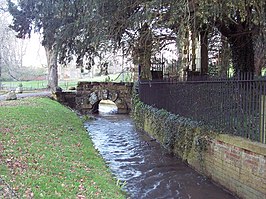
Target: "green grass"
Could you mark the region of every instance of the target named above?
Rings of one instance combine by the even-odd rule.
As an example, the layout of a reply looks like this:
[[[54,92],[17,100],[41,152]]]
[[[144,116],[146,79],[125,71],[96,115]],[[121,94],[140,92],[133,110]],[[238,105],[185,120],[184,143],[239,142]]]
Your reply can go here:
[[[124,78],[120,73],[118,74],[112,74],[104,76],[100,76],[89,79],[80,79],[83,81],[88,81],[103,82],[107,81],[116,82],[122,82],[120,81],[127,82],[131,82],[132,80],[132,74],[128,72],[129,73],[124,73]]]
[[[21,100],[0,102],[0,131],[1,135],[0,140],[0,177],[10,184],[13,188],[23,199],[33,194],[34,198],[83,198],[115,198],[126,198],[120,189],[103,160],[94,148],[92,143],[81,121],[74,112],[64,107],[58,103],[47,98],[29,98]]]
[[[47,87],[47,81],[45,80],[41,80],[39,81],[6,81],[2,82],[2,85],[5,87],[12,88],[10,87],[15,88],[19,86],[19,84],[22,84],[24,88],[31,89],[42,89]]]
[[[59,81],[59,85],[62,89],[66,90],[70,87],[76,86],[78,81],[82,81],[101,82],[110,81],[115,82],[126,81],[124,82],[132,81],[131,74],[132,73],[125,73],[123,78],[122,79],[122,75],[117,74],[113,74],[104,76],[99,76],[91,78],[87,78],[76,80],[61,80]],[[45,80],[41,80],[43,81],[8,81],[2,82],[2,85],[5,87],[10,88],[14,88],[18,87],[19,84],[22,84],[24,90],[43,89],[47,88],[47,86],[48,82]]]
[[[10,81],[2,82],[2,85],[5,87],[10,88],[14,88],[18,87],[19,84],[22,84],[24,90],[44,89],[47,88],[48,82],[45,80],[42,80],[38,81]],[[78,81],[79,80],[62,80],[60,81],[59,82],[59,86],[64,89],[66,89],[72,86],[76,86]]]

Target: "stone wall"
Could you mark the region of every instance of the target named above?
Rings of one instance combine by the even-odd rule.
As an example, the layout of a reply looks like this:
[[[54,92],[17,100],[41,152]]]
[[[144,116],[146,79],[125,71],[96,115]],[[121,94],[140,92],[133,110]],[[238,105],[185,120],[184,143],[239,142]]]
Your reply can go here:
[[[67,92],[56,92],[52,94],[53,98],[62,104],[69,107],[73,109],[76,109],[76,91],[69,91]]]
[[[76,91],[66,92],[57,92],[53,94],[54,99],[67,106],[78,111],[83,114],[92,113],[96,113],[98,110],[99,104],[101,100],[108,100],[113,101],[116,105],[118,109],[118,113],[126,114],[130,112],[132,108],[132,100],[131,102],[132,95],[132,91],[133,83],[115,83],[107,82],[109,83],[103,82],[79,82]]]
[[[234,193],[241,198],[252,199],[266,198],[266,145],[261,143],[253,142],[247,139],[242,138],[229,135],[218,134],[207,129],[198,123],[182,117],[165,112],[167,111],[157,109],[144,104],[138,101],[139,102],[134,102],[133,115],[136,122],[137,126],[147,132],[159,141],[164,146],[169,150],[177,155],[197,170]]]
[[[99,102],[102,100],[108,100],[113,101],[116,105],[118,109],[118,113],[128,113],[131,111],[132,105],[131,101],[133,84],[131,83],[123,83],[101,82],[79,82],[77,87],[76,104],[76,109],[82,113],[94,113],[98,111]]]

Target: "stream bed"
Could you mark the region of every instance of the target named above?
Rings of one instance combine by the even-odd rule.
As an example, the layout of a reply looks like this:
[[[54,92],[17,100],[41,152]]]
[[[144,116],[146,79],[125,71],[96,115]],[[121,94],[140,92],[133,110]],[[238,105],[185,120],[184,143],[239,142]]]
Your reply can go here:
[[[143,198],[152,199],[199,199],[231,199],[236,198],[210,181],[210,180],[196,172],[176,157],[170,154],[154,139],[144,132],[137,131],[132,120],[128,115],[106,114],[99,114],[94,121],[84,123],[95,146],[107,163],[111,171],[123,185],[123,189],[127,192],[129,197],[133,199],[139,199]]]

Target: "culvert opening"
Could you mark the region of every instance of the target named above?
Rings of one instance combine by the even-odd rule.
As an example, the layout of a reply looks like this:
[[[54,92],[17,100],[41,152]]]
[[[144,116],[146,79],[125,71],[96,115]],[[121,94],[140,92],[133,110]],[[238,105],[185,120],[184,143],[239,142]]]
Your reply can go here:
[[[118,112],[118,108],[114,102],[110,100],[102,100],[99,103],[99,105],[98,109],[99,113],[116,113]]]

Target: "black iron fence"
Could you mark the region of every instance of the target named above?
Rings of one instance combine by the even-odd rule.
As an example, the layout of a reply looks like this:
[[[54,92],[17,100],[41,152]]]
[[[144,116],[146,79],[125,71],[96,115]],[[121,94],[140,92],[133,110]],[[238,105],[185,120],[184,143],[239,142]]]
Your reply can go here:
[[[246,74],[247,75],[242,75],[237,78],[225,79],[216,79],[204,78],[204,80],[198,79],[195,81],[171,82],[140,82],[139,89],[140,97],[143,102],[149,105],[164,109],[175,114],[178,114],[195,120],[200,121],[216,130],[248,138],[255,141],[266,143],[266,80],[260,79],[254,79],[252,75]]]

